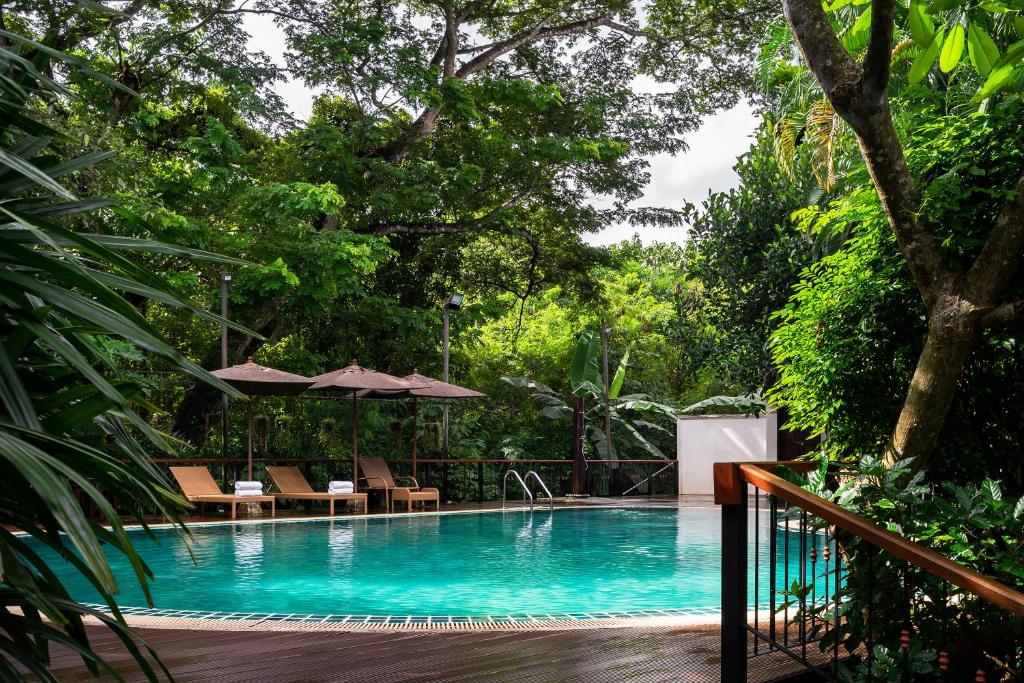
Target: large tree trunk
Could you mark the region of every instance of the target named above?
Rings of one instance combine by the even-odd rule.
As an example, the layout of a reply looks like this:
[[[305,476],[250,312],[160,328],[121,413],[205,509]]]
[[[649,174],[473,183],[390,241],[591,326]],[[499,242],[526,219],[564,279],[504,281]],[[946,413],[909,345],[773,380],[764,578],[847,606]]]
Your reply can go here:
[[[948,325],[931,324],[902,408],[885,453],[885,462],[890,465],[904,459],[910,459],[920,467],[927,461],[936,445],[956,391],[958,381],[974,342],[974,332],[967,316],[961,313],[947,317]]]

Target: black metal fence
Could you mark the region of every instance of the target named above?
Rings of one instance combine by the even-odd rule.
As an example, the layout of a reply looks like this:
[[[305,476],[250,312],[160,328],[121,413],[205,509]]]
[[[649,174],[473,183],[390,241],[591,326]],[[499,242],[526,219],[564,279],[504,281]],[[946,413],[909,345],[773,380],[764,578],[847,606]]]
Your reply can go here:
[[[572,488],[572,461],[567,459],[451,459],[418,459],[414,473],[420,486],[438,488],[444,502],[481,502],[501,500],[504,475],[513,468],[523,477],[530,471],[536,472],[555,497],[568,495]],[[677,494],[676,462],[665,460],[587,460],[585,492],[593,496],[669,496]],[[327,482],[333,479],[353,479],[352,460],[261,458],[254,460],[254,478],[269,484],[266,465],[296,465],[301,469],[312,487],[317,490],[326,490]],[[246,475],[247,460],[241,459],[158,459],[157,463],[164,467],[180,465],[207,465],[225,487]],[[393,476],[413,476],[413,461],[409,459],[387,460]],[[520,497],[521,493],[510,480],[508,494],[510,499]]]

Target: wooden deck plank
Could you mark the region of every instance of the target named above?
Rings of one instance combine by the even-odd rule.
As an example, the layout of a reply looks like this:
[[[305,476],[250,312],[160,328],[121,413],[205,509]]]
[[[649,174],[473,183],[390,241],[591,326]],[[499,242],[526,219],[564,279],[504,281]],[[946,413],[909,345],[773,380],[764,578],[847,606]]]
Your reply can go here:
[[[337,681],[347,683],[401,682],[464,683],[469,681],[614,683],[708,682],[718,680],[718,630],[697,631],[666,627],[591,629],[569,631],[416,633],[404,632],[223,632],[141,628],[141,634],[160,651],[166,663],[180,683],[301,683]],[[89,628],[97,647],[115,663],[115,668],[131,683],[145,680],[113,636],[101,628]],[[55,647],[53,672],[60,681],[91,680],[87,671],[73,654]],[[769,680],[777,674],[794,670],[792,663],[778,655],[751,659],[752,680]]]

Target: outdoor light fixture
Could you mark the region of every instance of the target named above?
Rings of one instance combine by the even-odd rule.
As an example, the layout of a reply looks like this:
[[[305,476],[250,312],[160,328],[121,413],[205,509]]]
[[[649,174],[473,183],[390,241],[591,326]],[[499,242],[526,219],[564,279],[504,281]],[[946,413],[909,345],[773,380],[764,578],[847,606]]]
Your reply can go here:
[[[464,296],[453,292],[443,303],[443,326],[442,339],[443,361],[443,381],[447,384],[449,377],[449,310],[458,310],[464,302]],[[443,457],[447,458],[449,449],[448,428],[449,423],[448,414],[448,403],[446,399],[442,406],[442,417]]]

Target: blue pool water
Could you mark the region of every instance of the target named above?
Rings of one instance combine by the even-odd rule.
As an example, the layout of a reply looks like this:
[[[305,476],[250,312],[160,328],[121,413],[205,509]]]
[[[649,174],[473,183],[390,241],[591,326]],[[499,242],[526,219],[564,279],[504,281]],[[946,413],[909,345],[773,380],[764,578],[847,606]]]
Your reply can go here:
[[[154,572],[153,594],[156,608],[228,612],[387,615],[484,615],[576,613],[673,609],[720,609],[720,512],[716,509],[567,509],[548,511],[363,518],[259,524],[244,523],[193,528],[192,556],[185,539],[172,529],[156,530],[158,544],[134,531],[137,549]],[[116,575],[121,577],[120,605],[142,607],[146,604],[122,557],[111,553]],[[73,596],[84,601],[96,602],[96,594],[59,559],[52,567],[66,580]]]

